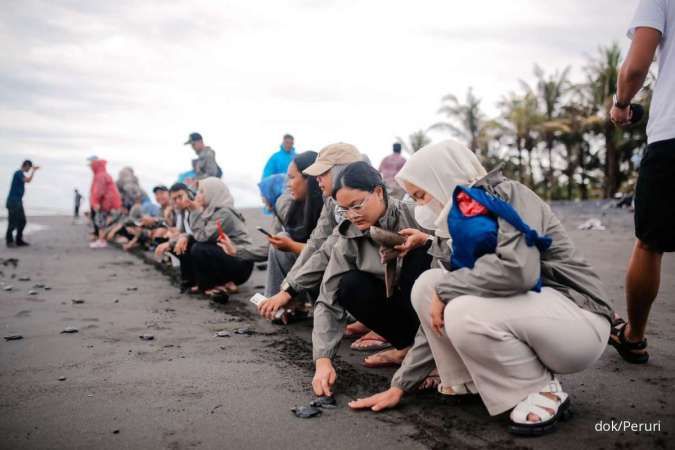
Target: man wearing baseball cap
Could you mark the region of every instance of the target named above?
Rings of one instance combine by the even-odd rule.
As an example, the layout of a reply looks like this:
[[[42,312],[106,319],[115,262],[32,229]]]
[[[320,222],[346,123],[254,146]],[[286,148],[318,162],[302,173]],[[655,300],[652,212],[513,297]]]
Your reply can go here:
[[[216,161],[215,152],[211,147],[205,146],[201,133],[194,132],[189,135],[188,139],[183,145],[191,145],[198,157],[192,161],[194,171],[196,172],[195,181],[209,177],[215,177],[220,178],[222,175],[222,171]]]
[[[283,283],[281,292],[271,297],[259,307],[260,314],[271,319],[279,309],[286,305],[293,297],[302,292],[310,292],[318,290],[325,269],[330,257],[331,250],[335,240],[332,234],[339,221],[335,212],[336,204],[332,197],[333,182],[347,165],[365,159],[354,145],[343,143],[336,143],[324,147],[319,153],[315,162],[303,171],[304,175],[315,176],[324,196],[324,206],[316,226],[312,232],[306,244]]]

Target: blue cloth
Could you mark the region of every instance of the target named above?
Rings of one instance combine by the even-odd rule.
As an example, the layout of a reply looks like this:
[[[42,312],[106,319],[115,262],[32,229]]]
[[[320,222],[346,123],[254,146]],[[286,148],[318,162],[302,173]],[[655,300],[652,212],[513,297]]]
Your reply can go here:
[[[295,148],[293,147],[288,151],[285,150],[282,144],[278,151],[271,156],[267,162],[264,168],[261,180],[263,180],[271,175],[280,174],[286,174],[289,166],[296,156]]]
[[[285,190],[286,184],[286,173],[282,174],[277,174],[264,178],[258,185],[261,195],[270,206],[274,207],[278,198],[282,195]]]
[[[465,267],[473,268],[477,259],[486,254],[495,253],[497,245],[497,239],[498,223],[496,218],[500,218],[508,223],[525,236],[526,244],[531,247],[535,245],[542,254],[552,245],[552,239],[547,236],[541,236],[524,222],[520,216],[510,204],[488,193],[484,189],[461,186],[457,186],[453,194],[453,204],[448,217],[448,225],[452,241],[453,250],[451,260],[451,270]],[[464,192],[491,212],[490,216],[483,215],[471,217],[464,216],[459,209],[457,198],[460,192]],[[541,277],[532,289],[538,293],[541,289]]]
[[[23,197],[25,190],[25,178],[24,174],[22,170],[17,170],[14,174],[12,180],[10,189],[7,200],[7,203],[16,203],[21,201]]]
[[[159,217],[161,213],[160,207],[158,205],[153,203],[150,199],[146,197],[146,200],[141,203],[141,210],[143,214],[148,216],[155,217]]]
[[[194,170],[190,170],[179,174],[178,176],[178,180],[177,181],[184,184],[186,179],[193,179],[193,181],[196,177],[196,173]]]

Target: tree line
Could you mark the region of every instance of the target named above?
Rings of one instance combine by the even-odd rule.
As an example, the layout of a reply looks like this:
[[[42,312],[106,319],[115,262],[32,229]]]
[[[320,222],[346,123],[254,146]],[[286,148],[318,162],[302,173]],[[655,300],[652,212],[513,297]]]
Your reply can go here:
[[[470,87],[462,101],[452,94],[444,96],[438,113],[445,119],[409,135],[408,139],[396,138],[408,152],[413,152],[431,142],[428,131],[439,130],[449,132],[469,146],[489,169],[502,162],[505,175],[523,182],[547,199],[570,199],[609,198],[621,191],[631,191],[636,175],[636,163],[646,144],[646,124],[654,77],[650,75],[649,80],[636,99],[645,109],[644,119],[628,128],[618,128],[611,123],[609,116],[621,62],[621,49],[617,43],[599,48],[582,69],[583,81],[573,82],[570,78],[570,66],[548,73],[538,65],[534,66],[535,83],[519,80],[519,88],[503,96],[497,105],[499,113],[495,118],[486,115],[481,106],[481,100]]]

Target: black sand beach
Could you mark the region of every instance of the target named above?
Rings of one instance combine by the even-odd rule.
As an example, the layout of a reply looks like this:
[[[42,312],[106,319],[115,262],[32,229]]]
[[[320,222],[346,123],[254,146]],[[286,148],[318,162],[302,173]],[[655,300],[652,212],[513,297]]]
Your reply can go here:
[[[0,327],[4,336],[23,335],[22,340],[0,342],[0,448],[15,449],[51,448],[170,449],[201,448],[526,448],[559,449],[576,448],[637,449],[673,448],[675,425],[675,256],[665,256],[661,292],[653,309],[648,334],[651,361],[645,366],[629,366],[610,347],[591,370],[561,378],[577,412],[572,421],[560,425],[559,432],[537,439],[517,439],[506,433],[506,417],[490,418],[479,401],[458,401],[428,394],[408,398],[399,409],[379,414],[349,411],[346,402],[387,386],[392,370],[366,370],[359,365],[363,355],[343,346],[338,362],[337,409],[324,411],[323,416],[305,421],[294,417],[289,408],[307,403],[313,398],[309,390],[312,375],[310,322],[284,328],[259,320],[248,298],[264,284],[264,272],[255,270],[251,280],[224,306],[211,306],[208,301],[180,294],[165,275],[139,257],[114,248],[94,252],[87,247],[86,228],[64,217],[30,217],[28,221],[48,227],[28,235],[32,247],[21,249],[0,249],[0,283],[14,287],[11,291],[0,290]],[[628,211],[603,208],[604,203],[554,205],[573,239],[599,273],[621,314],[625,314],[623,288],[625,268],[632,245],[632,216]],[[600,421],[660,422],[660,432],[597,432],[594,427]],[[607,231],[578,231],[575,226],[590,217],[601,217]],[[254,226],[270,222],[256,210],[247,210],[248,224],[257,239]],[[250,336],[233,333],[244,326],[254,332]],[[67,325],[79,329],[79,333],[61,334]],[[214,337],[221,330],[231,331],[231,337]],[[139,335],[152,334],[155,340],[143,341]],[[19,259],[15,268],[8,258]]]

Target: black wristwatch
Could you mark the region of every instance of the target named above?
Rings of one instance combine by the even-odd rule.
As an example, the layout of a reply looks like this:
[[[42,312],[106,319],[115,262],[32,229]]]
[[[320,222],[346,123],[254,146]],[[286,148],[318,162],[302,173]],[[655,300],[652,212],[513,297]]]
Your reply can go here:
[[[613,96],[613,105],[618,108],[621,109],[625,109],[630,106],[630,102],[618,102],[617,96],[615,93]]]

